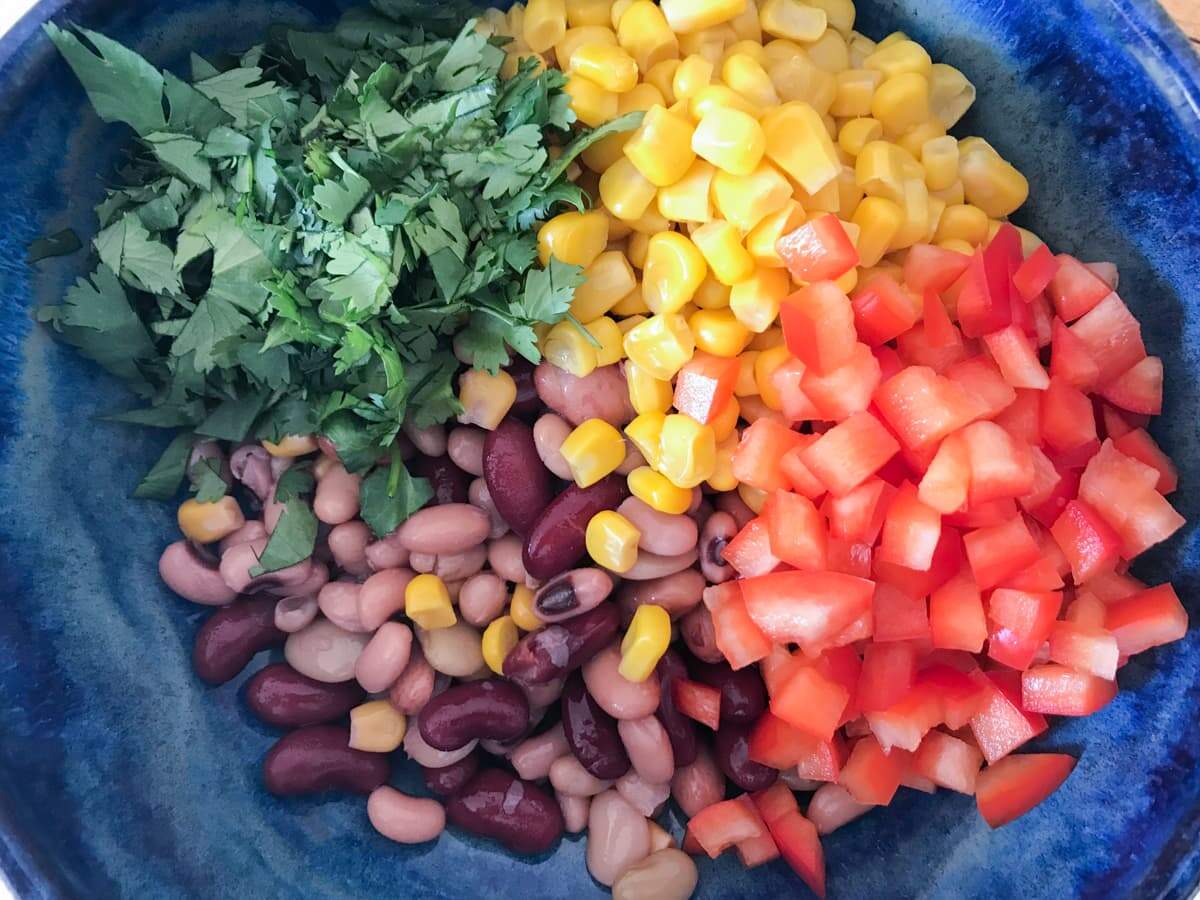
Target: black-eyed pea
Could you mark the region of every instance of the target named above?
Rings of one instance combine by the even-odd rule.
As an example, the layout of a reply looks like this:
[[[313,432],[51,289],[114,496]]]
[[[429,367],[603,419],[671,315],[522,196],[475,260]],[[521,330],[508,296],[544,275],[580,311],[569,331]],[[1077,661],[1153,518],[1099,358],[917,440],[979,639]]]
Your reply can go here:
[[[365,633],[348,631],[323,618],[318,618],[305,628],[288,636],[285,646],[285,658],[294,669],[315,680],[327,683],[336,683],[353,679],[357,660],[371,636]]]
[[[568,480],[572,478],[571,470],[561,452],[561,446],[572,430],[572,426],[559,416],[552,413],[547,413],[538,418],[533,427],[533,436],[537,453],[544,466],[560,479]]]
[[[200,605],[221,606],[232,603],[239,594],[226,583],[220,572],[217,561],[188,541],[180,540],[168,546],[161,555],[158,568],[160,576],[170,589],[183,598]]]
[[[350,733],[349,746],[355,749],[371,752],[389,753],[397,749],[403,741],[407,730],[407,719],[386,700],[375,700],[361,704],[350,711]]]
[[[242,527],[231,533],[221,540],[218,545],[218,551],[222,554],[231,547],[241,544],[268,537],[268,532],[262,520],[253,519],[246,521]]]
[[[660,686],[657,674],[652,673],[642,682],[631,681],[620,674],[621,656],[619,645],[613,643],[595,655],[583,667],[583,678],[588,691],[605,712],[617,719],[636,719],[652,714],[658,706],[660,697]]]
[[[439,457],[445,455],[447,447],[447,436],[444,427],[440,425],[433,425],[422,428],[418,428],[407,422],[403,428],[405,434],[420,453],[430,457]]]

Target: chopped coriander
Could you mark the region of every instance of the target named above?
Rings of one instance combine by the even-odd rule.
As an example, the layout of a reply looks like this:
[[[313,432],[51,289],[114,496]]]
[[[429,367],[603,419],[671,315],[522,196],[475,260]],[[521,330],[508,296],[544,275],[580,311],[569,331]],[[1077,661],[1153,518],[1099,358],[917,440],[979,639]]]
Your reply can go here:
[[[218,501],[225,496],[228,487],[221,473],[221,460],[208,457],[198,459],[189,472],[196,500],[203,503],[210,503]]]

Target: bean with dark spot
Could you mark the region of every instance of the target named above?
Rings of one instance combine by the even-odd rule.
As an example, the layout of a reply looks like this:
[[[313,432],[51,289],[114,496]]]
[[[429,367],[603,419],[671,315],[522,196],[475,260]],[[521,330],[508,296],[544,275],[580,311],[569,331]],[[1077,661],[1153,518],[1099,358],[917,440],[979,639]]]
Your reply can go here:
[[[721,693],[720,708],[720,719],[722,723],[728,722],[752,725],[767,708],[767,696],[765,686],[756,666],[745,667],[735,671],[724,661],[715,663],[696,661],[688,666],[693,680],[719,689]]]
[[[409,470],[414,477],[428,478],[434,493],[433,504],[438,505],[450,503],[468,503],[468,489],[471,479],[469,475],[453,463],[449,456],[430,457],[426,456],[418,456],[409,464]]]
[[[494,429],[488,433],[484,443],[483,474],[493,505],[515,533],[523,537],[528,536],[545,509],[551,504],[553,493],[550,473],[541,462],[530,426],[513,417],[507,417]]]
[[[546,507],[527,536],[523,556],[526,572],[535,578],[548,579],[568,569],[583,557],[586,549],[585,538],[587,524],[599,512],[616,508],[628,494],[627,480],[611,473],[585,489],[572,484]]]
[[[477,772],[480,764],[480,755],[476,752],[472,752],[462,759],[448,766],[438,768],[422,767],[425,785],[430,792],[440,797],[449,797],[459,792]]]
[[[524,636],[505,658],[503,668],[505,676],[527,685],[542,684],[561,678],[580,667],[611,642],[619,629],[619,613],[615,604],[603,603],[593,610],[565,621],[548,625]]]
[[[614,586],[612,577],[606,572],[597,568],[584,568],[570,571],[557,576],[539,589],[534,598],[534,614],[544,622],[555,622],[574,617],[594,608],[607,598]]]
[[[194,670],[202,680],[212,685],[224,684],[241,672],[253,656],[263,650],[283,644],[289,635],[275,627],[274,614],[276,599],[272,597],[259,597],[238,602],[219,608],[206,620],[197,633],[192,658]]]
[[[656,669],[660,679],[661,688],[659,705],[656,715],[666,730],[671,744],[676,767],[686,767],[696,760],[698,749],[698,740],[693,720],[678,710],[673,697],[672,683],[679,678],[688,678],[687,668],[681,656],[674,649],[668,649],[659,662]]]
[[[588,692],[580,673],[575,673],[568,680],[561,702],[561,715],[564,734],[574,756],[588,773],[599,779],[610,780],[618,778],[628,771],[631,764],[618,730],[617,720],[604,711]]]
[[[268,665],[253,676],[246,684],[245,700],[252,713],[266,724],[284,728],[296,728],[336,721],[346,716],[364,698],[365,693],[355,681],[332,684],[320,682],[298,672],[285,662]]]
[[[748,793],[763,790],[769,787],[777,780],[778,771],[754,761],[749,756],[749,737],[752,726],[733,723],[722,723],[715,736],[714,743],[714,755],[720,770],[736,785]]]
[[[434,749],[446,751],[454,750],[476,739],[514,740],[524,735],[529,723],[529,705],[524,693],[514,684],[500,678],[455,685],[432,698],[419,713],[418,724],[422,737]]]
[[[446,810],[449,822],[469,832],[495,840],[514,852],[530,855],[546,852],[561,836],[565,828],[561,811],[553,796],[531,782],[522,781],[510,773],[497,769],[486,769],[479,772],[448,802]]]
[[[264,783],[269,792],[278,796],[311,795],[333,790],[366,795],[387,781],[391,767],[387,754],[357,750],[349,746],[349,732],[346,727],[330,725],[311,725],[293,731],[282,737],[267,754],[264,763]]]
[[[735,573],[723,556],[723,550],[738,532],[737,520],[728,512],[719,511],[713,513],[705,524],[701,534],[699,543],[701,571],[709,582],[715,584],[723,583],[733,577]]]

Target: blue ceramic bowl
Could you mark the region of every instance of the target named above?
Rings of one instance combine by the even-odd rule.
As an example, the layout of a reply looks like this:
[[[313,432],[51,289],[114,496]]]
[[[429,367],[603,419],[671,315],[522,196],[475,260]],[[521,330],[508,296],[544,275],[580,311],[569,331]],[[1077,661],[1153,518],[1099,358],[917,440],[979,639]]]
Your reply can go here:
[[[244,712],[237,683],[209,691],[192,676],[188,657],[200,612],[167,593],[154,574],[158,552],[173,533],[171,509],[126,498],[166,437],[95,421],[94,415],[131,405],[120,387],[31,322],[30,307],[57,299],[81,269],[81,255],[31,269],[22,261],[28,240],[69,225],[90,234],[92,208],[128,134],[101,124],[37,27],[47,19],[74,20],[131,44],[157,63],[182,68],[189,50],[238,49],[279,21],[311,25],[332,19],[339,4],[325,0],[46,0],[0,43],[0,614],[0,867],[20,897],[369,897],[373,896],[578,898],[603,896],[584,867],[582,841],[566,840],[546,859],[519,859],[452,831],[431,847],[399,848],[372,833],[360,799],[278,802],[261,789],[258,764],[275,736]],[[1020,220],[1063,250],[1120,263],[1122,294],[1142,320],[1149,349],[1167,359],[1167,409],[1154,430],[1181,466],[1183,489],[1173,497],[1185,515],[1199,522],[1200,423],[1200,63],[1150,0],[862,0],[861,27],[876,38],[901,27],[975,79],[980,99],[960,133],[982,133],[1030,177],[1034,193]],[[842,829],[825,842],[834,897],[1186,897],[1200,874],[1200,629],[1185,640],[1139,658],[1122,670],[1118,700],[1087,720],[1061,723],[1039,744],[1082,754],[1068,783],[1033,813],[996,833],[984,826],[968,797],[903,791],[893,806]],[[805,891],[780,862],[745,873],[734,859],[702,864],[702,897],[790,897]],[[1139,563],[1138,573],[1152,582],[1172,579],[1199,620],[1200,548],[1192,526]]]

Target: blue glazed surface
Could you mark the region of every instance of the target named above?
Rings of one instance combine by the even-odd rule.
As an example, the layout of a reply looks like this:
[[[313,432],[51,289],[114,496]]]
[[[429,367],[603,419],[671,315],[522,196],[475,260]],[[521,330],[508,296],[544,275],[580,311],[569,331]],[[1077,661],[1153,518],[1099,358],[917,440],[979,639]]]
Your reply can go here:
[[[451,832],[432,847],[401,849],[371,832],[360,800],[275,802],[259,786],[259,761],[274,736],[247,715],[239,699],[240,682],[208,691],[192,677],[187,659],[200,614],[159,586],[154,561],[174,528],[170,509],[126,499],[166,437],[96,421],[92,416],[131,405],[120,388],[31,323],[29,308],[58,297],[83,264],[79,256],[29,269],[22,261],[28,240],[68,225],[90,235],[92,207],[127,135],[101,124],[36,27],[47,18],[72,19],[132,44],[155,62],[180,68],[189,49],[238,49],[275,22],[307,24],[332,18],[336,4],[310,0],[47,1],[0,43],[0,485],[0,865],[21,897],[479,897],[580,898],[604,895],[585,873],[582,842],[568,839],[549,859],[521,860]],[[1030,177],[1034,196],[1019,220],[1060,248],[1121,265],[1121,293],[1141,319],[1149,348],[1167,360],[1167,407],[1154,432],[1181,466],[1183,489],[1172,498],[1189,519],[1199,519],[1200,317],[1200,64],[1149,0],[1056,0],[1055,4],[991,0],[862,0],[862,29],[876,37],[902,27],[977,82],[980,100],[959,133],[982,133]],[[996,833],[985,828],[968,797],[902,792],[893,806],[842,829],[825,842],[833,897],[1186,897],[1200,876],[1200,631],[1138,659],[1121,671],[1121,696],[1097,716],[1056,726],[1040,745],[1083,753],[1068,783],[1034,813]],[[728,859],[702,865],[700,897],[793,897],[805,891],[778,862],[748,873]],[[1173,580],[1196,621],[1200,619],[1200,545],[1191,526],[1138,564],[1147,581]]]

